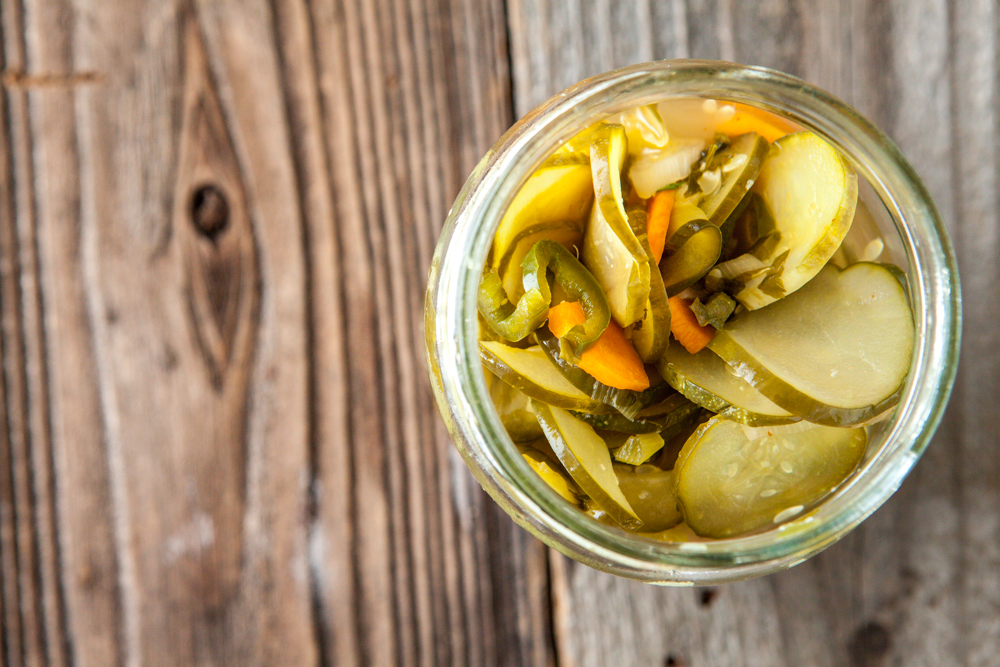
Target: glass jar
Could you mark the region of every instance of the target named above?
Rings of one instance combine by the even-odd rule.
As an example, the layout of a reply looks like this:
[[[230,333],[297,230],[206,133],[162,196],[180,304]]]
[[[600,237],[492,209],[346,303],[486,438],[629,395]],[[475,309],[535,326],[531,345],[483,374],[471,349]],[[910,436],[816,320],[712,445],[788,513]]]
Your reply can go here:
[[[897,489],[929,443],[943,413],[955,377],[960,335],[960,291],[953,251],[931,199],[911,166],[887,137],[846,104],[796,78],[769,69],[709,61],[682,60],[640,64],[585,80],[543,103],[510,128],[476,166],[454,204],[443,229],[431,268],[425,307],[425,330],[430,372],[440,411],[455,443],[479,483],[517,523],[560,552],[600,570],[653,583],[705,585],[748,578],[793,566],[834,543],[879,507]],[[658,541],[602,524],[564,501],[527,465],[502,426],[490,399],[479,358],[476,295],[488,249],[503,212],[526,179],[556,148],[584,128],[612,114],[673,97],[701,97],[743,103],[772,111],[828,139],[854,166],[866,201],[892,260],[907,272],[917,335],[911,370],[896,415],[873,428],[867,455],[855,474],[813,510],[765,531],[730,539],[672,543]]]

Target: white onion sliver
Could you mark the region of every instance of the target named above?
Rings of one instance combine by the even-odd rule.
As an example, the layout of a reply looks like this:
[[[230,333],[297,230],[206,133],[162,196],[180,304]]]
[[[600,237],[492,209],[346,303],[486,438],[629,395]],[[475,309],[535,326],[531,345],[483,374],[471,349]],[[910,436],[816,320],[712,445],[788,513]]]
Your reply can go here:
[[[699,157],[705,145],[700,140],[696,143],[688,142],[668,145],[663,151],[647,151],[634,162],[629,171],[629,177],[639,197],[644,199],[653,195],[656,191],[689,175],[693,164]]]

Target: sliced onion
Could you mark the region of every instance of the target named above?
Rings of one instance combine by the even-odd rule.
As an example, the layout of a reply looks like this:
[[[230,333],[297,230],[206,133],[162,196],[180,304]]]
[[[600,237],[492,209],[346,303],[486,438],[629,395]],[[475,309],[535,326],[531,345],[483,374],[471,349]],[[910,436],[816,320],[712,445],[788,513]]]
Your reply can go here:
[[[699,140],[678,140],[674,139],[662,150],[648,150],[643,152],[632,165],[629,171],[629,177],[639,197],[644,199],[653,195],[656,191],[689,175],[693,165],[699,158],[706,144]]]

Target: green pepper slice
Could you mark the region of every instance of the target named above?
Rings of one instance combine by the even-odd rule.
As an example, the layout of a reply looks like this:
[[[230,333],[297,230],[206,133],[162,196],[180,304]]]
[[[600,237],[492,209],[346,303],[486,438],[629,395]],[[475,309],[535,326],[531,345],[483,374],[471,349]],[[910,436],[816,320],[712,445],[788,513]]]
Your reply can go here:
[[[580,302],[586,316],[585,322],[572,328],[562,339],[564,353],[573,361],[600,337],[610,322],[610,311],[606,297],[592,274],[562,244],[544,238],[535,243],[522,261],[524,293],[515,305],[508,300],[499,275],[492,268],[485,272],[479,289],[478,306],[481,315],[493,331],[509,341],[521,341],[545,322],[552,299],[552,292],[547,273],[552,272],[554,282],[572,299]]]

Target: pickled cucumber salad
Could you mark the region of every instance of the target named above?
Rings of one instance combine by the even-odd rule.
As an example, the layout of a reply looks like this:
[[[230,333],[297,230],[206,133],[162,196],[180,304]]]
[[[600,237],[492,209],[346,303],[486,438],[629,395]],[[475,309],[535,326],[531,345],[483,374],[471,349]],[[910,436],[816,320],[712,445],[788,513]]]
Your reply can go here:
[[[498,415],[527,462],[560,496],[596,519],[664,540],[732,537],[775,526],[802,514],[839,487],[859,465],[868,446],[870,425],[892,413],[910,368],[915,332],[903,271],[876,261],[885,243],[873,237],[860,249],[840,248],[858,209],[858,180],[851,165],[823,138],[760,109],[711,100],[681,99],[635,109],[588,128],[554,152],[515,196],[497,230],[478,293],[481,356]]]

